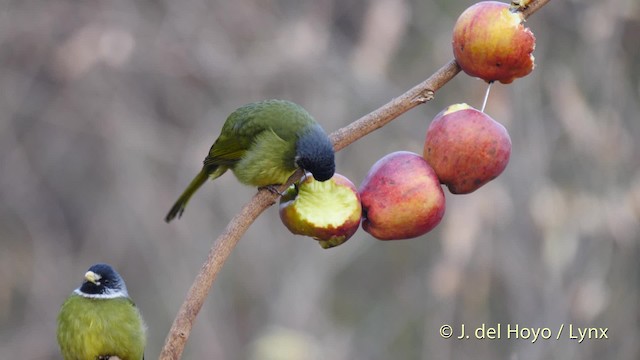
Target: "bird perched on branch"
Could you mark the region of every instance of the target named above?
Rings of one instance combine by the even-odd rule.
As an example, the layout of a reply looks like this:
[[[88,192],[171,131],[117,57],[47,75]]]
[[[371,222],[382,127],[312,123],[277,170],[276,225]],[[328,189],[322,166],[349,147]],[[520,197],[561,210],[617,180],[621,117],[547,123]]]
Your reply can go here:
[[[117,358],[123,360],[143,360],[146,340],[146,328],[139,311],[129,296],[123,279],[112,267],[106,264],[95,264],[85,273],[84,282],[67,299],[63,304],[58,317],[57,338],[62,355],[64,360],[104,360]]]
[[[187,203],[196,190],[209,179],[216,179],[230,169],[241,183],[258,187],[268,187],[285,183],[292,174],[299,168],[311,173],[317,181],[326,181],[333,176],[335,169],[334,152],[332,143],[322,128],[306,110],[294,103],[282,100],[267,100],[244,105],[231,113],[222,128],[221,133],[212,146],[202,168],[173,206],[165,218],[166,223],[181,216]]]

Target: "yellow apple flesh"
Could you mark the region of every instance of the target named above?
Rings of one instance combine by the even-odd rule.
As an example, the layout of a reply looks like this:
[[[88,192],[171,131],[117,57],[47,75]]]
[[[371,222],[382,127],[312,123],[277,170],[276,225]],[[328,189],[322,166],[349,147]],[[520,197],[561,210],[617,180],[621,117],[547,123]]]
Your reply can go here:
[[[362,209],[359,195],[355,186],[348,178],[336,173],[330,180],[322,182],[316,181],[309,173],[297,187],[291,186],[280,199],[279,211],[282,222],[292,233],[311,237],[319,241],[320,245],[325,249],[337,246],[347,241],[357,230],[360,224]]]

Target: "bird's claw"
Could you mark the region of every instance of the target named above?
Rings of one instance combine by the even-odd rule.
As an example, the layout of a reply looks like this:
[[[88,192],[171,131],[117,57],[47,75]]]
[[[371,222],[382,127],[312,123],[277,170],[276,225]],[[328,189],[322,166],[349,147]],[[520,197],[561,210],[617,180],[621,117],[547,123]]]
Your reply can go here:
[[[278,186],[280,185],[268,185],[266,186],[258,188],[261,189],[259,190],[265,189],[269,191],[274,194],[277,194],[281,196],[284,196],[284,192],[280,192],[278,189]]]

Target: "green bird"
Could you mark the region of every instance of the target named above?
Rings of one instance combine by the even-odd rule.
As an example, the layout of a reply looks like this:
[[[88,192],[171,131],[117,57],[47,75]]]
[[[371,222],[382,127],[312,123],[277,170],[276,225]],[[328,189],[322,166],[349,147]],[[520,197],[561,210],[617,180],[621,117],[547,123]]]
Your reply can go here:
[[[139,311],[133,302],[129,297],[125,283],[121,276],[110,266],[106,264],[95,264],[85,273],[84,281],[79,288],[75,289],[63,304],[58,317],[57,338],[62,355],[64,360],[106,360],[112,357],[117,357],[121,360],[139,360],[144,359],[144,351],[146,340],[146,327]]]
[[[258,187],[270,187],[285,183],[292,174],[299,168],[311,173],[317,181],[326,181],[333,176],[335,169],[334,151],[332,143],[322,128],[306,110],[294,103],[282,100],[267,100],[243,105],[228,116],[222,128],[221,133],[210,149],[202,168],[167,214],[165,221],[169,222],[177,216],[181,216],[187,203],[196,190],[205,183],[207,179],[216,179],[230,169],[241,183]]]

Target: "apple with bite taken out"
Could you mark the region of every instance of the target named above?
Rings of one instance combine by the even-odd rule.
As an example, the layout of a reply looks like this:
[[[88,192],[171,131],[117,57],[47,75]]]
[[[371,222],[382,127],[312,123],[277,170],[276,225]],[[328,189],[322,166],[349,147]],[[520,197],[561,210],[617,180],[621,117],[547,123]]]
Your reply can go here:
[[[290,186],[280,199],[279,212],[282,222],[292,233],[311,237],[319,241],[320,245],[325,249],[337,246],[347,241],[358,229],[361,221],[362,209],[359,195],[356,186],[347,178],[337,173],[330,179],[321,183],[308,174],[299,184]]]
[[[363,208],[364,219],[362,225],[364,230],[379,240],[394,240],[414,238],[426,233],[435,227],[441,220],[445,211],[445,198],[440,182],[431,166],[420,155],[405,151],[400,151],[386,155],[374,164],[361,185],[359,190]]]

